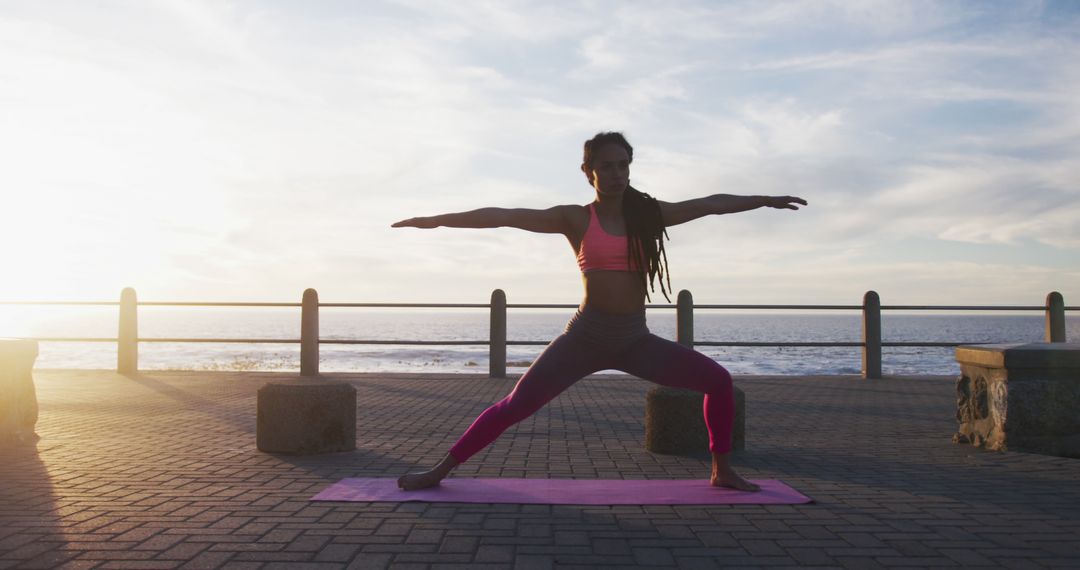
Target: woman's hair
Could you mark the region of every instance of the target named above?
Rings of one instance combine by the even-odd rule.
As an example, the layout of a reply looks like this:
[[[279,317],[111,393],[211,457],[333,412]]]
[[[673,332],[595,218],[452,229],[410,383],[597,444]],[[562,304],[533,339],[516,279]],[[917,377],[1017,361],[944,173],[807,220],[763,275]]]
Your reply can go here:
[[[624,193],[622,211],[628,235],[628,258],[631,264],[639,269],[643,285],[647,283],[646,297],[651,300],[649,290],[655,291],[654,281],[658,276],[662,293],[669,302],[668,292],[671,291],[670,279],[663,239],[667,236],[658,201],[649,195],[628,185]],[[591,169],[594,153],[605,145],[614,144],[626,150],[630,163],[633,159],[633,149],[624,136],[618,132],[601,132],[584,143],[583,167],[587,170]],[[640,268],[640,260],[645,260],[645,268]]]

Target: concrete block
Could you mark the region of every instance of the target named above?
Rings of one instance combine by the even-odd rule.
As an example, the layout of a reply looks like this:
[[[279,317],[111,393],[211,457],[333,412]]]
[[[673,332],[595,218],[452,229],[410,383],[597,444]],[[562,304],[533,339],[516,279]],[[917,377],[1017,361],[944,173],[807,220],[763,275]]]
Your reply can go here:
[[[648,451],[665,454],[680,455],[690,455],[703,452],[708,454],[708,431],[704,421],[703,403],[704,394],[694,391],[658,386],[648,391],[646,399],[645,428],[645,446]],[[734,386],[735,406],[735,416],[732,451],[745,450],[745,394],[738,388]]]
[[[33,366],[38,354],[38,342],[29,340],[5,338],[0,338],[0,446],[34,442],[38,439],[35,430],[39,410],[32,374]]]
[[[355,450],[356,428],[356,388],[350,384],[316,379],[297,379],[281,382],[271,382],[259,389],[257,396],[257,446],[259,450],[274,453],[305,455],[350,451]]]

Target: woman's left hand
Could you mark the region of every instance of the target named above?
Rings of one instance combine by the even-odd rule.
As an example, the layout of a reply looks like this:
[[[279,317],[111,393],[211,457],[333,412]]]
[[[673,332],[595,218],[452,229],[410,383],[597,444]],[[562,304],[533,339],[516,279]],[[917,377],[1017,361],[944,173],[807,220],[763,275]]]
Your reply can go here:
[[[799,210],[797,203],[804,206],[807,205],[807,201],[801,198],[792,196],[770,196],[766,198],[766,207],[781,209],[786,209]]]

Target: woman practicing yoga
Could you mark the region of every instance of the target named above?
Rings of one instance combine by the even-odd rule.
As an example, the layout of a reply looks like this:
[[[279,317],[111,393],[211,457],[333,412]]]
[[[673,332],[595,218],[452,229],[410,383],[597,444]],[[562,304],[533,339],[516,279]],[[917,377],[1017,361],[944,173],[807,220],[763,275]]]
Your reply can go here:
[[[797,197],[738,196],[722,194],[673,203],[657,200],[629,186],[629,167],[633,158],[633,149],[620,132],[600,133],[585,143],[582,170],[595,192],[595,200],[587,206],[563,205],[544,210],[491,208],[409,219],[394,223],[393,227],[435,228],[439,227],[478,228],[511,227],[539,233],[564,234],[574,251],[583,275],[585,297],[563,334],[554,339],[521,377],[510,394],[484,411],[450,449],[448,455],[430,471],[402,475],[397,484],[406,491],[436,486],[450,471],[490,444],[511,425],[524,420],[583,377],[604,369],[615,369],[666,386],[688,389],[704,393],[704,413],[713,461],[710,484],[748,491],[758,490],[758,486],[740,477],[729,465],[734,409],[732,378],[726,369],[701,353],[651,334],[646,327],[645,302],[658,279],[665,298],[671,289],[664,246],[665,228],[709,215],[741,212],[763,207],[796,210],[807,202]]]

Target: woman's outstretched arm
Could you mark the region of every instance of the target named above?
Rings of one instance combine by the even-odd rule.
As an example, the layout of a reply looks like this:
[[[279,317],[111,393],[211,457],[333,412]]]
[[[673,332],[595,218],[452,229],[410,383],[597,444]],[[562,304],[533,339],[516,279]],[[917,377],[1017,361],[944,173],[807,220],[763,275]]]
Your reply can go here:
[[[672,226],[691,221],[704,216],[742,212],[764,207],[798,210],[800,205],[807,205],[806,201],[801,198],[792,196],[745,196],[722,194],[717,194],[712,196],[673,203],[660,201],[661,212],[665,226]]]
[[[501,208],[485,208],[464,212],[444,214],[426,217],[414,217],[394,223],[391,227],[412,227],[429,229],[438,227],[481,228],[512,227],[538,233],[557,233],[566,234],[570,232],[574,210],[580,210],[580,206],[556,206],[543,210],[517,208],[513,209]]]

